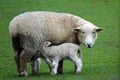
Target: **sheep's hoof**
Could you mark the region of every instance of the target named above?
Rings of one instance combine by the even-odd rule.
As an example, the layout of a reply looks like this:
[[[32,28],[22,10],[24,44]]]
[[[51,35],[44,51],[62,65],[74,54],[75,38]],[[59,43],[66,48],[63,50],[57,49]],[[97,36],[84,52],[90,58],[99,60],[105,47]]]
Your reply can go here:
[[[18,75],[21,77],[27,77],[28,75],[26,71],[22,72],[21,71]]]

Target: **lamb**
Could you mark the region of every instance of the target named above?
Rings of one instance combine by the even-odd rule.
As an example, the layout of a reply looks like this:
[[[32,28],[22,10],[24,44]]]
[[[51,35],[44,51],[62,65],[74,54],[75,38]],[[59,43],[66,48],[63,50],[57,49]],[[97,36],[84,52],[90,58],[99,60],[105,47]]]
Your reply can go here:
[[[43,46],[41,50],[41,55],[45,57],[42,57],[48,64],[50,68],[51,74],[52,75],[53,75],[57,74],[58,62],[63,59],[68,58],[73,61],[73,62],[75,65],[75,73],[77,74],[81,72],[82,66],[82,61],[77,55],[78,52],[80,52],[79,55],[80,53],[80,57],[83,57],[81,56],[82,54],[80,51],[80,46],[72,43],[65,43],[55,46],[50,46],[51,44],[51,42],[47,41],[43,43]]]
[[[68,13],[62,13],[43,11],[38,11],[34,12],[26,12],[15,17],[13,19],[10,23],[9,26],[9,31],[12,42],[14,52],[14,56],[16,63],[17,67],[17,71],[20,77],[21,76],[27,76],[26,67],[27,62],[29,61],[34,65],[30,66],[32,67],[32,73],[34,74],[38,73],[38,67],[35,68],[36,65],[40,65],[38,64],[35,65],[34,63],[38,62],[37,60],[38,56],[34,55],[36,54],[39,49],[40,51],[41,42],[49,40],[47,41],[49,41],[53,44],[51,45],[58,45],[66,42],[70,43],[74,43],[80,45],[80,44],[84,44],[89,48],[91,48],[95,42],[97,38],[97,32],[99,32],[104,29],[102,29],[94,25],[90,22],[79,17]],[[63,70],[62,69],[63,60],[61,60],[60,63],[58,71],[60,73],[62,73]]]

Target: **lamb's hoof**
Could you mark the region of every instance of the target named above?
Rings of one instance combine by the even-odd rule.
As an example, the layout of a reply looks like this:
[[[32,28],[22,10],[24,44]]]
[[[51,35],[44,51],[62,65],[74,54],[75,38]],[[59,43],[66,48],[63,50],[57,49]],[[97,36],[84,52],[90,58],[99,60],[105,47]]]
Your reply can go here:
[[[21,77],[27,77],[28,75],[26,71],[22,72],[21,71],[18,75]]]
[[[83,71],[75,71],[75,74],[79,74]]]
[[[75,74],[79,74],[81,72],[75,72]]]

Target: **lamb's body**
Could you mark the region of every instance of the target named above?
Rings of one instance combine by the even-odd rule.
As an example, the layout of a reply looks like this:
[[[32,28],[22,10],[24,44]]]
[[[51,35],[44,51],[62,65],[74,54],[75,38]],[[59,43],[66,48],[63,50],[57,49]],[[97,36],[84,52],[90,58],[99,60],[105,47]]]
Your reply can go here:
[[[42,58],[45,58],[46,62],[47,62],[51,69],[51,74],[53,74],[53,75],[57,73],[58,63],[61,59],[68,58],[72,60],[74,62],[75,66],[75,71],[76,73],[80,73],[82,68],[82,61],[77,55],[78,51],[79,53],[80,51],[80,47],[78,45],[70,43],[63,43],[63,44],[56,46],[52,46],[48,47],[50,46],[46,44],[44,44],[42,50],[41,51],[43,52],[41,52],[44,57]],[[81,53],[80,53],[80,57],[81,57]],[[47,41],[46,43],[48,43]]]
[[[50,58],[58,56],[57,58],[60,60],[64,58],[68,58],[71,54],[71,52],[77,51],[78,52],[80,49],[81,48],[77,45],[70,43],[63,43],[63,44],[56,46],[45,47],[43,48],[44,52],[44,54],[42,54],[46,57],[50,57],[48,56],[52,57]],[[76,53],[73,54],[72,52],[73,55],[76,54]]]

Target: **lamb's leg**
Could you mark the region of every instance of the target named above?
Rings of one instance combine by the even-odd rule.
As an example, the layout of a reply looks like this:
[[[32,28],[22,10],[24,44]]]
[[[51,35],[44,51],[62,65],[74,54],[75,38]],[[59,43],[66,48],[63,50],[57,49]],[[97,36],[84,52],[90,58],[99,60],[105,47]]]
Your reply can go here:
[[[63,59],[60,61],[59,62],[58,69],[57,70],[58,74],[63,74],[64,73],[63,70]]]
[[[78,58],[78,60],[77,58],[75,62],[77,67],[77,68],[75,72],[77,74],[82,72],[82,62],[80,58]]]
[[[57,74],[58,62],[59,61],[54,60],[51,65],[52,65],[51,75],[53,75]]]
[[[33,75],[38,73],[39,69],[40,66],[39,66],[41,62],[39,58],[37,58],[37,59],[31,62],[32,73]]]
[[[24,77],[28,76],[27,71],[26,73],[27,62],[29,61],[29,57],[25,55],[25,51],[22,51],[20,55],[20,71],[19,76],[24,76]]]
[[[72,56],[70,57],[73,62],[74,62],[75,66],[75,73],[77,74],[81,72],[82,68],[82,62],[80,58],[79,59],[77,55],[74,56]]]
[[[50,59],[49,58],[45,58],[45,60],[49,67],[51,73],[52,67],[52,63]]]

